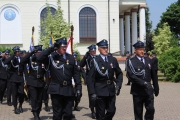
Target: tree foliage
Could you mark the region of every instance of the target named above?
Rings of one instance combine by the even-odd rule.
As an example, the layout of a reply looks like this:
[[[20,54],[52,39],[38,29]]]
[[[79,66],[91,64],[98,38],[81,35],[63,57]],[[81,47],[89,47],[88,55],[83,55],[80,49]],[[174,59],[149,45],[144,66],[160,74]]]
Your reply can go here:
[[[146,34],[149,34],[147,35],[151,34],[152,25],[152,21],[150,21],[149,16],[150,16],[149,7],[146,7],[145,9],[146,23]]]
[[[170,27],[171,32],[172,32],[177,36],[179,36],[180,34],[180,18],[179,20],[180,16],[180,0],[179,0],[176,2],[171,4],[166,10],[166,12],[162,13],[161,19],[157,26],[156,31],[155,29],[157,35],[158,33],[157,29],[160,28],[162,28],[164,23],[168,23],[168,24]]]
[[[180,48],[178,47],[174,47],[176,48],[173,48],[170,50],[166,52],[161,55],[160,54],[159,61],[159,67],[160,71],[162,71],[165,75],[167,79],[167,80],[171,80],[173,82],[178,82],[180,81],[179,77],[180,79],[180,60],[179,62],[180,58]]]
[[[153,36],[152,32],[148,34],[146,34],[146,45],[145,49],[148,53],[148,51],[152,51],[154,48],[154,42],[152,40]]]
[[[169,43],[172,41],[173,37],[173,35],[171,31],[170,32],[170,28],[167,23],[164,23],[162,27],[163,28],[158,28],[159,35],[158,33],[158,35],[154,35],[153,37],[154,47],[154,52],[155,50],[157,54],[160,55],[168,50],[170,50],[172,47],[173,46]]]
[[[39,43],[43,45],[44,48],[45,46],[45,48],[49,46],[49,42],[51,37],[51,33],[55,40],[59,38],[65,37],[68,38],[70,37],[70,23],[67,23],[63,17],[63,12],[61,8],[60,0],[58,0],[57,3],[57,9],[54,15],[51,12],[50,7],[48,3],[46,4],[47,6],[47,14],[45,16],[44,20],[41,20],[41,29],[39,33],[40,33],[40,39]]]
[[[11,47],[0,46],[0,51],[3,52],[6,50],[9,50],[12,55],[13,51]]]

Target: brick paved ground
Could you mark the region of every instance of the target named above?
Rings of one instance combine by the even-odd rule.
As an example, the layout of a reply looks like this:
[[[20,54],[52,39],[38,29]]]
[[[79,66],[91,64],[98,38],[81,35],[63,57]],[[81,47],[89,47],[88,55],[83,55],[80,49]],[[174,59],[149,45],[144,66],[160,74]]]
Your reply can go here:
[[[159,96],[155,98],[155,108],[156,110],[155,115],[155,119],[153,120],[180,120],[180,112],[179,114],[180,108],[180,96],[179,92],[180,88],[180,83],[160,82],[159,81],[160,88],[160,92]],[[128,93],[130,93],[130,86],[125,86],[125,83],[127,83],[127,79],[128,78],[124,77],[124,81],[120,95],[120,96],[117,97],[116,104],[117,109],[113,120],[133,120],[133,113],[132,100],[132,96]],[[30,110],[30,108],[29,104],[25,102],[23,105],[24,111],[25,112],[19,115],[15,115],[12,106],[7,106],[6,103],[6,99],[2,105],[0,105],[0,120],[33,120],[33,116]],[[74,112],[75,115],[77,120],[91,120],[90,115],[90,111],[88,107],[88,102],[87,91],[86,86],[83,86],[83,94],[80,105],[81,111],[79,112]],[[51,108],[51,112],[45,112],[43,109],[40,115],[41,116],[41,120],[48,120],[52,119],[52,110]],[[51,105],[51,103],[48,104]],[[44,104],[43,107],[44,108]]]

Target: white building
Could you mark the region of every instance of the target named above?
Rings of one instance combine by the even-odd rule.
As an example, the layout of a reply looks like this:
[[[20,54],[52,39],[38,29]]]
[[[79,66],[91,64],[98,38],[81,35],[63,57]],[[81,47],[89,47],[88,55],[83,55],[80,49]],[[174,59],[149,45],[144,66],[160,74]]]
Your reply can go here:
[[[87,46],[94,44],[103,39],[107,39],[109,42],[109,49],[111,53],[119,51],[124,54],[124,46],[126,51],[131,51],[131,40],[133,45],[137,41],[138,37],[137,32],[137,19],[141,20],[140,21],[140,31],[139,37],[142,42],[146,34],[145,25],[145,14],[146,0],[61,0],[61,6],[64,13],[64,18],[67,22],[71,22],[74,27],[74,43],[78,43],[78,49],[82,55],[87,51]],[[22,49],[29,50],[30,41],[32,34],[32,26],[36,27],[35,28],[34,36],[35,40],[35,44],[38,44],[39,39],[40,21],[41,16],[45,10],[46,6],[46,0],[0,0],[0,45],[11,46],[19,45]],[[57,7],[57,0],[48,0],[50,7],[56,9]],[[137,18],[137,13],[138,11],[141,17]],[[132,16],[132,23],[130,23],[130,16]],[[133,26],[130,29],[130,24]],[[132,41],[131,38],[131,34],[132,36]]]

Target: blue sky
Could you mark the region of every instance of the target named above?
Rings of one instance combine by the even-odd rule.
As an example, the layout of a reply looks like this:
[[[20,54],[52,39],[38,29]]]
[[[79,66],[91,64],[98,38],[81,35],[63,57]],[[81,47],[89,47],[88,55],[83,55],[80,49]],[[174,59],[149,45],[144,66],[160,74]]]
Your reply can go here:
[[[146,0],[147,4],[148,8],[149,6],[150,12],[149,10],[150,14],[150,19],[152,22],[152,29],[155,29],[157,24],[158,24],[160,20],[160,16],[161,16],[163,12],[165,12],[168,7],[169,6],[173,3],[179,1],[177,0]]]

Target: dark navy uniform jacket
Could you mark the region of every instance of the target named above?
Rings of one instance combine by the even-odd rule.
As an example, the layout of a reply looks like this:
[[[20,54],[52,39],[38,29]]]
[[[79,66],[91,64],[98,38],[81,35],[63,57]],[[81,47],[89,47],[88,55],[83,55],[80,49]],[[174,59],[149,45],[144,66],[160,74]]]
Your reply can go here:
[[[27,53],[25,57],[23,57],[21,63],[26,64],[24,65],[29,64],[29,73],[25,73],[28,75],[26,75],[26,79],[27,85],[30,85],[34,87],[43,87],[45,84],[44,80],[45,70],[43,65],[41,64],[43,63],[38,62],[37,59],[36,55],[32,55],[32,53]],[[38,71],[33,69],[32,67],[37,67],[38,65]]]
[[[99,68],[102,73],[105,73],[106,70],[108,70],[108,76],[103,76],[98,72],[94,63],[94,61],[93,60],[93,64],[88,74],[87,82],[89,94],[97,94],[99,96],[114,96],[115,94],[115,86],[114,82],[116,82],[116,85],[120,87],[120,89],[123,81],[123,74],[120,68],[116,58],[115,58],[111,56],[107,56],[108,60],[108,64],[107,62],[106,64],[100,55],[96,57],[95,60],[97,63]],[[111,84],[107,84],[107,80],[111,80]],[[115,80],[114,78],[114,74],[116,78]]]
[[[86,66],[86,74],[88,74],[89,70],[91,67],[93,63],[93,59],[91,55],[90,54],[87,58],[85,57],[84,56],[79,65],[82,67]]]
[[[158,61],[157,57],[153,57],[152,59],[152,63],[155,70],[157,71],[158,69]]]
[[[76,85],[76,89],[81,90],[82,90],[81,82],[80,77],[79,71],[78,70],[75,64],[75,60],[73,56],[67,53],[65,54],[66,58],[67,59],[65,59],[56,52],[51,52],[53,51],[52,48],[48,48],[48,49],[42,52],[37,58],[38,61],[44,63],[44,64],[49,66],[50,73],[52,78],[52,80],[49,86],[48,91],[49,94],[57,94],[65,96],[74,96],[74,94],[72,84],[72,79],[73,77]],[[63,66],[64,64],[64,67],[58,69],[54,66]],[[68,86],[64,86],[63,83],[65,81],[67,81]],[[53,61],[48,58],[50,58],[50,53],[51,55],[51,59],[52,57]]]
[[[93,64],[93,59],[91,55],[90,55],[86,58],[87,57],[83,57],[82,61],[81,59],[79,66],[80,64],[80,67],[84,68],[82,67],[86,66],[86,74],[85,72],[86,76],[84,75],[86,79],[85,80],[86,85],[87,83],[87,79],[89,71]],[[90,80],[90,79],[89,78],[89,80]]]
[[[20,61],[19,63],[18,57],[17,57],[13,55],[11,56],[10,57],[6,59],[4,63],[7,64],[11,64],[10,71],[13,73],[10,79],[10,81],[15,82],[24,82],[23,73],[26,67],[25,68],[25,64],[21,63],[22,58],[20,57],[19,56],[20,60]],[[18,66],[20,67],[17,67]]]
[[[0,58],[0,79],[3,80],[7,80],[8,79],[8,75],[7,68],[5,66],[4,62],[5,58],[3,57],[4,58]]]
[[[145,81],[147,82],[151,82],[152,79],[152,81],[153,87],[155,91],[159,91],[158,78],[152,63],[152,60],[146,57],[144,58],[145,62],[145,64],[138,59],[137,56],[135,56],[129,59],[131,61],[131,65],[134,67],[132,68],[131,68],[129,60],[127,63],[127,73],[129,78],[132,82],[131,90],[131,94],[135,95],[139,95],[146,96],[150,94],[153,94],[153,92],[149,93],[143,86],[143,85]],[[135,72],[139,72],[143,70],[145,70],[145,73],[142,75],[138,75],[134,74],[133,69],[134,69]]]

